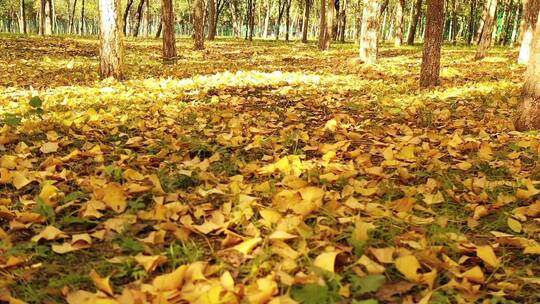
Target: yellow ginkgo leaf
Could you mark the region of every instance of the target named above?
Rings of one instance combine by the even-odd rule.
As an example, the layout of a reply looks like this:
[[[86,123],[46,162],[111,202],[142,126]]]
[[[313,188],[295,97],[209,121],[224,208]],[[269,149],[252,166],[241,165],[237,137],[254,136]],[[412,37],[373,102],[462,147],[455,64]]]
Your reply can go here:
[[[278,230],[270,234],[268,238],[272,240],[287,240],[292,239],[297,237],[297,236],[281,230]]]
[[[477,256],[481,259],[488,265],[492,267],[496,267],[500,266],[500,261],[495,254],[493,248],[489,245],[485,245],[487,246],[477,246],[476,252]]]
[[[59,229],[53,226],[50,225],[46,227],[39,233],[30,239],[34,242],[40,242],[38,241],[42,239],[49,240],[54,240],[67,237],[67,234],[66,234]]]
[[[232,248],[237,251],[243,253],[244,255],[248,255],[262,240],[263,239],[259,237],[255,237],[244,241],[237,245],[233,247]]]
[[[185,276],[188,266],[186,265],[182,265],[172,272],[155,277],[152,283],[153,286],[156,290],[161,291],[173,290],[179,288],[181,288],[184,281]]]
[[[507,220],[507,224],[509,228],[513,231],[517,233],[521,233],[522,229],[522,226],[520,222],[515,219],[511,217],[508,217]]]
[[[412,281],[414,281],[418,280],[418,270],[420,269],[420,265],[417,259],[414,255],[407,255],[409,256],[404,256],[400,257],[395,260],[395,265],[398,270],[399,271],[408,279]]]
[[[124,191],[120,185],[116,183],[110,183],[106,185],[106,186],[99,190],[102,196],[102,200],[109,208],[118,213],[122,212],[126,209],[127,205],[127,200]]]
[[[54,142],[49,142],[45,143],[41,146],[40,151],[45,154],[57,152],[57,151],[59,147],[58,143]]]
[[[12,183],[14,187],[18,190],[24,187],[30,183],[31,183],[31,180],[30,180],[23,174],[17,171],[16,171],[12,173]]]
[[[478,283],[483,283],[485,280],[484,275],[480,267],[478,266],[476,266],[472,268],[463,273],[462,276],[470,281],[472,281]]]
[[[313,264],[318,267],[332,273],[334,272],[334,267],[336,256],[341,252],[337,251],[333,251],[329,252],[326,252],[322,253],[316,257]]]
[[[147,256],[140,254],[134,257],[135,261],[138,263],[149,273],[153,272],[157,267],[167,262],[167,257],[161,255]]]
[[[97,289],[98,289],[104,292],[109,295],[113,295],[114,293],[111,286],[110,281],[109,282],[110,277],[101,277],[96,271],[92,269],[89,275]]]
[[[56,201],[57,193],[59,192],[58,188],[49,183],[45,183],[43,186],[39,196],[43,201],[46,204],[52,207],[56,207],[57,203]]]

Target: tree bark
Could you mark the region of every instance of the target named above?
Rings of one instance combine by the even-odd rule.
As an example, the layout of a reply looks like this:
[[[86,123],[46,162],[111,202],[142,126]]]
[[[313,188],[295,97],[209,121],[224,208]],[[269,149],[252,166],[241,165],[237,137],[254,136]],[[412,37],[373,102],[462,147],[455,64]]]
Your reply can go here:
[[[135,18],[135,26],[134,24],[132,35],[135,37],[137,37],[139,32],[140,26],[142,22],[143,16],[144,11],[143,11],[146,4],[146,0],[140,0],[139,4],[137,8],[136,14],[134,20]]]
[[[340,42],[345,42],[346,23],[347,19],[346,17],[347,7],[347,1],[345,0],[340,0],[342,3],[340,7],[339,19],[340,19],[338,31],[339,31],[339,37],[338,37]]]
[[[378,17],[382,17],[385,12],[387,9],[389,4],[389,0],[384,0],[380,7],[380,16]]]
[[[458,17],[457,13],[458,9],[457,4],[458,6],[457,0],[453,0],[452,3],[452,21],[451,34],[452,32],[451,38],[453,45],[456,45],[457,43],[458,29]]]
[[[208,11],[207,9],[208,15],[207,19],[208,29],[208,34],[207,39],[210,40],[214,40],[216,35],[216,12],[217,10],[215,0],[208,0],[207,7],[208,5]]]
[[[39,30],[39,35],[45,35],[45,28],[46,10],[46,0],[40,0],[40,6],[39,23],[40,21]]]
[[[535,27],[535,31],[533,35],[532,49],[525,76],[525,83],[522,92],[523,99],[517,110],[517,116],[515,122],[516,129],[520,131],[532,130],[536,130],[540,129],[540,22],[538,22]]]
[[[240,37],[241,33],[241,19],[240,12],[241,14],[239,0],[231,0],[230,2],[230,6],[232,21],[233,29],[233,33],[236,38]]]
[[[514,45],[517,40],[518,36],[518,30],[520,23],[520,19],[522,18],[523,10],[522,6],[519,5],[519,2],[518,4],[518,11],[516,12],[515,19],[513,25],[512,33],[510,42],[511,46],[515,46]]]
[[[45,0],[45,11],[44,18],[45,16],[44,24],[45,22],[44,33],[46,35],[52,35],[52,13],[51,0]]]
[[[365,0],[362,16],[360,38],[360,43],[359,56],[362,61],[368,64],[375,64],[377,60],[378,50],[378,38],[379,28],[380,8],[380,4],[378,0]]]
[[[484,23],[477,50],[475,55],[475,59],[478,60],[485,58],[488,49],[490,45],[492,40],[493,30],[494,29],[496,20],[495,21],[497,5],[497,0],[489,0],[489,10]]]
[[[156,32],[155,37],[156,39],[160,37],[162,33],[163,25],[163,20],[160,20],[159,25],[158,23],[158,28]]]
[[[175,34],[175,18],[172,0],[162,0],[162,16],[163,38],[163,58],[164,62],[174,61],[177,56]]]
[[[302,26],[302,42],[307,44],[308,40],[309,22],[312,0],[305,0],[304,4],[305,4],[304,8],[304,12]]]
[[[286,7],[285,11],[286,21],[286,27],[285,40],[288,41],[289,41],[290,23],[290,14],[291,0],[286,0]]]
[[[405,4],[405,0],[398,0],[396,4],[397,4],[396,8],[395,25],[396,30],[395,35],[395,40],[394,44],[397,48],[401,46],[403,42],[404,20],[404,15],[403,13]]]
[[[195,0],[193,10],[193,17],[194,39],[194,46],[195,50],[203,50],[204,48],[204,4],[203,0]]]
[[[72,9],[70,15],[69,28],[69,32],[70,34],[74,34],[75,16],[76,7],[77,3],[77,0],[74,0]]]
[[[518,63],[522,64],[526,64],[528,62],[530,55],[533,37],[535,27],[538,19],[538,15],[540,7],[540,0],[523,0],[523,16],[521,24],[520,38],[522,36],[520,50],[518,59]]]
[[[24,0],[20,0],[19,15],[19,28],[21,33],[23,34],[27,34],[26,16],[25,9],[25,5]]]
[[[470,0],[470,7],[469,26],[469,30],[467,40],[468,45],[471,45],[474,37],[475,32],[476,8],[477,0]]]
[[[507,6],[505,12],[505,16],[503,24],[503,29],[500,36],[499,43],[502,45],[508,45],[511,32],[512,22],[513,21],[512,14],[514,10],[514,5],[513,0],[510,0],[507,4]]]
[[[280,27],[283,15],[285,10],[286,4],[288,0],[279,0],[278,5],[278,18],[276,24],[276,35],[275,39],[279,41]]]
[[[266,9],[266,13],[264,23],[262,36],[263,38],[267,38],[268,36],[268,31],[270,19],[271,11],[273,2],[269,0],[267,0]]]
[[[128,33],[128,17],[134,0],[128,0],[127,2],[123,16],[123,32],[126,37]]]
[[[255,0],[250,0],[248,1],[249,5],[249,10],[248,27],[249,33],[248,37],[249,41],[252,41],[253,40],[255,21]]]
[[[86,27],[85,16],[85,0],[82,0],[81,13],[80,30],[80,34],[81,36],[85,34]],[[119,10],[120,8],[121,7],[116,8]],[[109,1],[113,1],[115,0],[111,0]]]
[[[101,78],[113,77],[117,79],[123,79],[123,51],[122,22],[119,15],[120,5],[120,0],[99,0],[100,24],[100,66],[99,64]]]
[[[327,50],[329,49],[332,37],[333,17],[334,14],[335,0],[328,0],[328,4],[326,0],[321,0],[320,30],[319,37],[319,41],[318,46],[320,50]]]
[[[408,34],[407,44],[410,45],[414,45],[415,38],[418,25],[418,22],[422,13],[422,0],[417,0],[415,6],[415,13],[412,20],[411,21],[411,25],[410,30]]]
[[[439,85],[440,81],[439,75],[440,73],[440,66],[441,50],[443,38],[444,20],[444,0],[427,0],[427,21],[423,49],[423,55],[421,68],[420,83],[421,87],[427,87]]]

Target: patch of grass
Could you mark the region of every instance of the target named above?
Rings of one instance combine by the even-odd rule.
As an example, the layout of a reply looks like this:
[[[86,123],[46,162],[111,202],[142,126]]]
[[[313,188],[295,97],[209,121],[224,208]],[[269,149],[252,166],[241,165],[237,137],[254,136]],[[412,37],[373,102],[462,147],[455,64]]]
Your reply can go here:
[[[491,179],[498,180],[508,178],[512,175],[511,174],[508,168],[504,167],[494,167],[488,162],[482,162],[476,165],[476,169],[480,172],[484,174],[489,178]]]
[[[165,172],[161,171],[158,174],[161,184],[165,192],[174,192],[178,190],[186,190],[199,185],[199,179],[194,175],[190,176],[182,174],[172,175],[167,175]]]
[[[171,243],[165,252],[165,256],[167,256],[169,263],[173,269],[181,265],[187,264],[199,261],[203,258],[204,254],[203,249],[195,244],[194,242],[190,243],[181,242],[181,243]]]

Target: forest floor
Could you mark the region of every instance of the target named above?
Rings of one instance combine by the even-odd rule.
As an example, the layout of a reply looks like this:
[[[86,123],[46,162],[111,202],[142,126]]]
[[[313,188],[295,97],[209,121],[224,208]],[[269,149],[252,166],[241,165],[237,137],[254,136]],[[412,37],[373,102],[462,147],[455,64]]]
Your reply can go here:
[[[191,51],[192,40],[178,39],[179,61],[174,65],[161,65],[159,40],[130,40],[127,44],[127,81],[97,80],[97,40],[0,36],[0,301],[39,303],[233,303],[365,303],[536,303],[540,301],[540,146],[538,134],[513,132],[512,118],[518,99],[524,68],[515,64],[516,50],[493,48],[485,60],[473,61],[474,49],[448,46],[443,51],[442,85],[432,91],[417,88],[421,53],[420,47],[381,48],[379,65],[367,67],[354,61],[357,51],[353,44],[337,44],[322,54],[313,45],[267,41],[219,40],[207,43],[206,52]]]

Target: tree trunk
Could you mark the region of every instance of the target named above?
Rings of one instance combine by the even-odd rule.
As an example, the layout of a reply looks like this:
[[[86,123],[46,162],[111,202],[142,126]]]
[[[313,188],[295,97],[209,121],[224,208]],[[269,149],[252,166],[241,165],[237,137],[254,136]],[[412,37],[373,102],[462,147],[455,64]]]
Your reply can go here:
[[[27,34],[26,15],[25,11],[25,7],[24,0],[20,0],[19,15],[19,25],[20,33],[25,34]]]
[[[283,14],[285,10],[286,2],[289,0],[279,0],[278,5],[278,18],[276,24],[276,35],[275,39],[278,40],[279,40],[280,28],[281,23],[283,15]]]
[[[304,14],[303,18],[302,27],[302,42],[307,44],[308,40],[309,22],[312,0],[305,0]]]
[[[475,57],[476,61],[485,58],[488,49],[491,43],[492,39],[493,30],[495,26],[496,20],[495,21],[497,5],[497,0],[489,0],[489,12],[485,19],[482,32],[480,36],[480,39]]]
[[[50,12],[51,33],[51,34],[56,32],[57,30],[56,26],[57,24],[56,11],[55,7],[54,0],[49,0]]]
[[[128,0],[127,2],[123,16],[123,32],[127,37],[128,31],[128,23],[129,25],[128,18],[134,0]]]
[[[170,62],[175,60],[177,56],[175,34],[175,18],[173,4],[173,0],[162,0],[162,20],[163,26],[163,59],[165,63]]]
[[[75,17],[75,13],[77,2],[77,0],[74,0],[72,9],[70,15],[69,28],[69,32],[70,34],[74,34]]]
[[[334,0],[328,0],[328,4],[325,0],[321,0],[320,30],[319,37],[319,41],[318,46],[320,50],[328,50],[330,46],[332,35],[333,19],[335,3]]]
[[[339,24],[340,28],[338,29],[339,31],[339,37],[338,37],[340,42],[345,42],[346,23],[347,17],[346,19],[347,5],[347,1],[345,0],[339,0],[343,3],[342,4],[340,7],[340,11],[339,16],[340,20]]]
[[[394,44],[397,48],[401,46],[403,42],[404,20],[404,15],[403,13],[405,4],[405,0],[398,0],[396,4],[397,4],[396,8],[395,25],[396,30],[395,35],[395,40]]]
[[[52,17],[51,0],[45,0],[45,13],[44,15],[45,19],[44,24],[45,22],[44,33],[46,35],[52,35]]]
[[[477,42],[478,43],[480,42],[480,38],[484,29],[484,26],[485,22],[488,18],[489,14],[490,0],[485,0],[483,5],[483,9],[482,16],[479,22],[479,26],[477,28],[475,35],[475,39]]]
[[[470,0],[470,8],[469,25],[469,29],[467,41],[468,45],[471,45],[474,37],[475,32],[476,8],[477,0]]]
[[[418,24],[420,17],[422,13],[422,0],[417,0],[416,2],[415,9],[415,13],[412,20],[411,21],[411,25],[410,30],[408,34],[407,44],[410,45],[414,45],[415,38]]]
[[[380,16],[381,18],[387,9],[389,4],[389,0],[384,0],[380,7]]]
[[[380,15],[380,4],[378,0],[365,0],[362,15],[360,38],[360,43],[359,56],[362,61],[368,64],[375,64],[377,60],[378,46],[379,21]]]
[[[266,11],[266,13],[264,23],[262,36],[263,38],[267,38],[268,36],[268,31],[270,19],[270,17],[272,6],[272,2],[269,0],[267,0]]]
[[[117,79],[123,79],[123,55],[122,26],[122,22],[119,15],[120,5],[120,0],[99,0],[100,24],[100,66],[99,64],[101,78],[113,77]]]
[[[208,12],[207,22],[208,26],[208,40],[214,40],[216,35],[216,10],[217,10],[215,1],[213,0],[208,0],[207,6],[208,6],[207,12]]]
[[[231,0],[230,2],[230,6],[232,21],[233,29],[233,33],[236,38],[240,37],[241,33],[241,24],[240,7],[239,0]]]
[[[146,0],[140,0],[139,4],[137,8],[136,14],[134,20],[135,18],[135,24],[133,28],[132,35],[135,37],[137,37],[139,32],[140,26],[142,22],[143,16],[143,12],[145,5]]]
[[[535,27],[535,31],[533,35],[532,50],[525,75],[525,83],[522,92],[523,99],[517,110],[517,115],[515,123],[516,129],[520,131],[531,130],[536,130],[540,129],[540,22],[538,22]]]
[[[285,12],[286,16],[286,29],[285,40],[288,41],[289,41],[290,23],[290,12],[291,0],[286,0],[286,8]]]
[[[159,25],[158,23],[158,28],[156,32],[155,37],[156,39],[160,37],[162,33],[163,25],[163,20],[160,20]]]
[[[518,4],[518,11],[516,12],[515,19],[513,25],[512,33],[510,42],[511,46],[515,46],[514,45],[517,40],[518,36],[518,30],[520,23],[520,19],[522,18],[523,10],[522,6],[519,5],[519,2]]]
[[[248,1],[249,5],[249,12],[248,25],[249,34],[248,38],[250,42],[251,41],[253,40],[255,20],[255,0],[250,0]]]
[[[40,4],[39,21],[40,25],[39,26],[39,35],[44,35],[45,33],[45,26],[46,12],[45,14],[46,8],[46,0],[40,0]]]
[[[540,5],[540,0],[523,0],[523,16],[521,26],[521,43],[519,55],[518,59],[518,63],[522,64],[526,64],[528,62],[530,55],[533,37],[535,27],[537,22]]]
[[[85,34],[86,25],[85,18],[85,0],[82,0],[81,13],[80,30],[80,34],[83,35]],[[118,7],[118,11],[120,9],[119,5]],[[114,0],[108,0],[111,1],[116,1]]]
[[[452,33],[451,37],[453,45],[456,45],[457,43],[458,29],[458,17],[457,13],[458,9],[457,4],[458,6],[457,0],[453,0],[452,3],[452,22],[451,33]]]
[[[499,41],[500,45],[508,45],[511,32],[512,22],[512,14],[514,9],[514,5],[513,0],[510,0],[508,4],[507,5],[505,12],[505,19],[504,17],[503,27]]]
[[[194,46],[195,50],[203,50],[204,48],[204,0],[195,0],[193,8],[193,17],[194,39]],[[167,0],[170,1],[172,6],[172,0]]]
[[[426,29],[423,47],[423,54],[420,79],[420,85],[424,87],[437,86],[440,82],[439,76],[440,72],[440,66],[441,50],[443,38],[444,20],[444,0],[427,0],[427,20]]]

